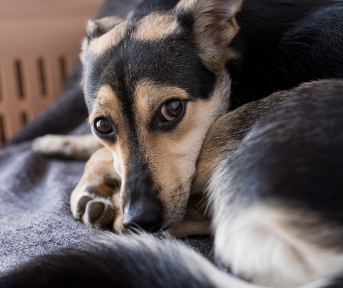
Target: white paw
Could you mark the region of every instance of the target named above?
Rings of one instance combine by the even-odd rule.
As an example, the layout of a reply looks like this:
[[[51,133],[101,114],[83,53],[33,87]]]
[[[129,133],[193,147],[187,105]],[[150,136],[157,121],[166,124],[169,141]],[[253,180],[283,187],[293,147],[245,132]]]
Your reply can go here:
[[[54,135],[48,135],[50,134],[40,137],[37,138],[33,141],[32,146],[33,151],[40,153],[47,156],[62,157],[72,157],[74,151],[75,145],[70,141],[68,136]]]

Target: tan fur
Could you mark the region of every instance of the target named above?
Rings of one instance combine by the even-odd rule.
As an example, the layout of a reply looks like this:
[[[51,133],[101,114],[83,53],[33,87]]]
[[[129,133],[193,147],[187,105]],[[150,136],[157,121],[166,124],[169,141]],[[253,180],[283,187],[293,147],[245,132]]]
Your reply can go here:
[[[155,41],[166,37],[172,35],[177,35],[179,31],[181,31],[178,27],[175,22],[175,18],[170,14],[163,14],[153,13],[148,15],[141,20],[139,22],[136,27],[136,31],[132,37],[137,40],[144,41]]]
[[[241,6],[242,0],[237,0],[223,3],[223,1],[214,0],[208,1],[195,0],[189,1],[184,0],[179,2],[176,8],[176,13],[181,13],[190,12],[194,17],[194,33],[200,52],[200,56],[207,67],[218,72],[223,68],[226,59],[233,58],[237,58],[237,53],[228,46],[238,31],[239,27],[236,21],[235,16]]]
[[[165,102],[169,99],[176,98],[187,100],[189,99],[189,95],[184,89],[177,87],[170,86],[158,85],[148,80],[141,80],[137,85],[135,91],[135,99],[137,111],[141,120],[142,120],[147,124],[148,121],[150,121],[152,114],[150,113],[158,108]]]

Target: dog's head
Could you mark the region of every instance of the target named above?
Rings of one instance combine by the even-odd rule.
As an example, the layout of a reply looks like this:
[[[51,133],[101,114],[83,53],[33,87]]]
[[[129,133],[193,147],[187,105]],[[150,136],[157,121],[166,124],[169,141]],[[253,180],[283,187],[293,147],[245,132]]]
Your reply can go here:
[[[242,0],[181,0],[172,10],[155,9],[149,14],[144,14],[141,10],[134,12],[130,18],[125,20],[116,17],[104,18],[88,24],[88,35],[84,41],[81,56],[84,67],[83,85],[89,113],[89,119],[93,132],[103,144],[113,151],[115,168],[122,178],[121,198],[124,226],[130,229],[136,225],[153,232],[170,228],[180,222],[184,216],[197,161],[205,136],[213,122],[227,111],[230,91],[230,78],[225,68],[225,61],[236,56],[228,45],[239,30],[234,17]]]

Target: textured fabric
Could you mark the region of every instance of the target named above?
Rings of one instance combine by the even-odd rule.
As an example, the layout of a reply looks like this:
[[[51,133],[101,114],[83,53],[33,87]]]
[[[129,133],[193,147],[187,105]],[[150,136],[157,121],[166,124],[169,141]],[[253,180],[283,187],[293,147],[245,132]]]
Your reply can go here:
[[[108,232],[91,228],[75,220],[71,214],[69,204],[70,193],[79,181],[83,172],[85,162],[79,161],[70,161],[45,158],[31,150],[31,139],[48,133],[59,134],[83,134],[91,132],[85,121],[87,112],[82,93],[79,85],[81,73],[81,65],[78,60],[61,98],[37,119],[29,125],[20,133],[4,148],[0,150],[0,273],[14,267],[39,255],[50,253],[64,247],[74,246],[85,240],[93,239],[104,233]],[[108,0],[100,12],[100,16],[117,15],[124,17],[127,12],[136,4],[137,0]],[[211,255],[211,242],[209,237],[193,237],[186,240],[188,244],[206,255]]]

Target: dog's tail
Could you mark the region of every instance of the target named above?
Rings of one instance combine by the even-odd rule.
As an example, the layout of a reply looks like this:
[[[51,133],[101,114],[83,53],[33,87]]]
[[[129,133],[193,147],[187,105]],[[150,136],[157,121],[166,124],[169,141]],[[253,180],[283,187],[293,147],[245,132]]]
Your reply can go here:
[[[167,288],[171,287],[184,288],[220,287],[237,288],[257,288],[258,286],[237,279],[219,270],[206,259],[185,245],[173,240],[159,239],[146,235],[138,235],[124,236],[108,235],[97,241],[76,247],[64,249],[57,253],[39,258],[5,274],[0,276],[0,288],[25,288],[29,287],[42,288],[62,288],[118,287],[157,288],[162,287]],[[323,280],[303,287],[310,288],[320,287],[331,288],[338,288],[337,282]]]

